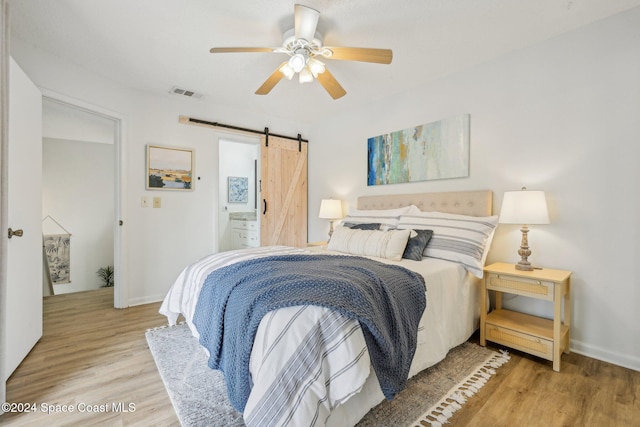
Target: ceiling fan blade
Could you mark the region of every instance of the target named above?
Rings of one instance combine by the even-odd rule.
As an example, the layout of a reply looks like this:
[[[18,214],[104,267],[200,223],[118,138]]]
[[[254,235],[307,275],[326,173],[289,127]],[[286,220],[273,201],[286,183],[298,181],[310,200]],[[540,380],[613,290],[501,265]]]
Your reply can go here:
[[[317,75],[317,79],[319,82],[330,95],[334,99],[340,98],[346,94],[346,92],[343,87],[339,84],[332,74],[326,69],[323,73]]]
[[[362,48],[344,47],[326,47],[334,53],[330,56],[327,57],[331,59],[358,61],[385,64],[390,64],[393,56],[392,50],[388,49]]]
[[[311,42],[314,38],[320,14],[320,12],[316,10],[300,4],[295,4],[295,11],[294,19],[295,25],[295,37],[298,39],[303,39]]]
[[[285,75],[279,69],[287,63],[286,61],[281,64],[277,68],[258,89],[255,94],[261,95],[265,95],[269,93],[275,86]]]
[[[209,53],[241,53],[262,52],[273,52],[277,48],[263,47],[223,47],[219,48],[211,48]]]

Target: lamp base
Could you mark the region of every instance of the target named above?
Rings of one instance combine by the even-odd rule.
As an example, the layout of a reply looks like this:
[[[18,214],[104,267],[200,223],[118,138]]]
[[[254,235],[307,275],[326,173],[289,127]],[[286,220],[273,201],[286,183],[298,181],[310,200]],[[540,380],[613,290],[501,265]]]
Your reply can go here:
[[[533,271],[534,269],[528,261],[526,263],[522,261],[519,261],[516,265],[515,263],[515,268],[516,270],[525,271]]]
[[[333,227],[334,220],[330,220],[329,238],[327,241],[328,242],[330,241],[334,230],[334,225]]]
[[[515,266],[516,270],[527,271],[533,271],[534,269],[531,264],[528,260],[528,256],[531,255],[531,252],[528,245],[528,234],[529,230],[527,225],[523,225],[521,229],[522,235],[522,239],[520,248],[517,253],[520,255],[521,259]]]

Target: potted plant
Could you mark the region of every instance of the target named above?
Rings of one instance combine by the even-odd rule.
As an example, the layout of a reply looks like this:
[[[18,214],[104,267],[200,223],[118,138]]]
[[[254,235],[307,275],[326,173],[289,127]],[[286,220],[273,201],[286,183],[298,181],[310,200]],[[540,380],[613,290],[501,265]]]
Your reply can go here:
[[[113,273],[114,275],[114,270],[113,266],[109,265],[108,266],[100,268],[96,273],[102,282],[103,283],[101,287],[114,287],[114,280]]]

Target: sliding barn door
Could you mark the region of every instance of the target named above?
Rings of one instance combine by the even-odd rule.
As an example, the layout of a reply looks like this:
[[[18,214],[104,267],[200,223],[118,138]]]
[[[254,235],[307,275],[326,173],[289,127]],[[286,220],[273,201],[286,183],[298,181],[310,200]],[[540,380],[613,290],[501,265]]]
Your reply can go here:
[[[306,247],[307,240],[307,143],[271,136],[267,138],[263,135],[261,147],[261,206],[259,207],[261,216],[261,246],[280,245],[299,247]]]

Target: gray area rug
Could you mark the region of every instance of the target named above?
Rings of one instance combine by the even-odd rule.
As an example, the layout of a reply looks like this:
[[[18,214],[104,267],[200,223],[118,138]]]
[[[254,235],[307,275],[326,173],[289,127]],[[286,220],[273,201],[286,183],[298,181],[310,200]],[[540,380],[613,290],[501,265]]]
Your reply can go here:
[[[446,423],[447,419],[495,373],[495,369],[507,361],[509,357],[505,352],[501,354],[467,342],[451,350],[445,360],[410,379],[407,388],[390,401],[384,401],[369,412],[359,423],[358,427],[429,425],[436,426]],[[206,353],[191,334],[186,324],[176,326],[154,329],[146,332],[148,344],[171,400],[182,425],[186,427],[209,426],[240,427],[244,426],[242,415],[233,408],[228,400],[223,376],[219,371],[208,369]]]

